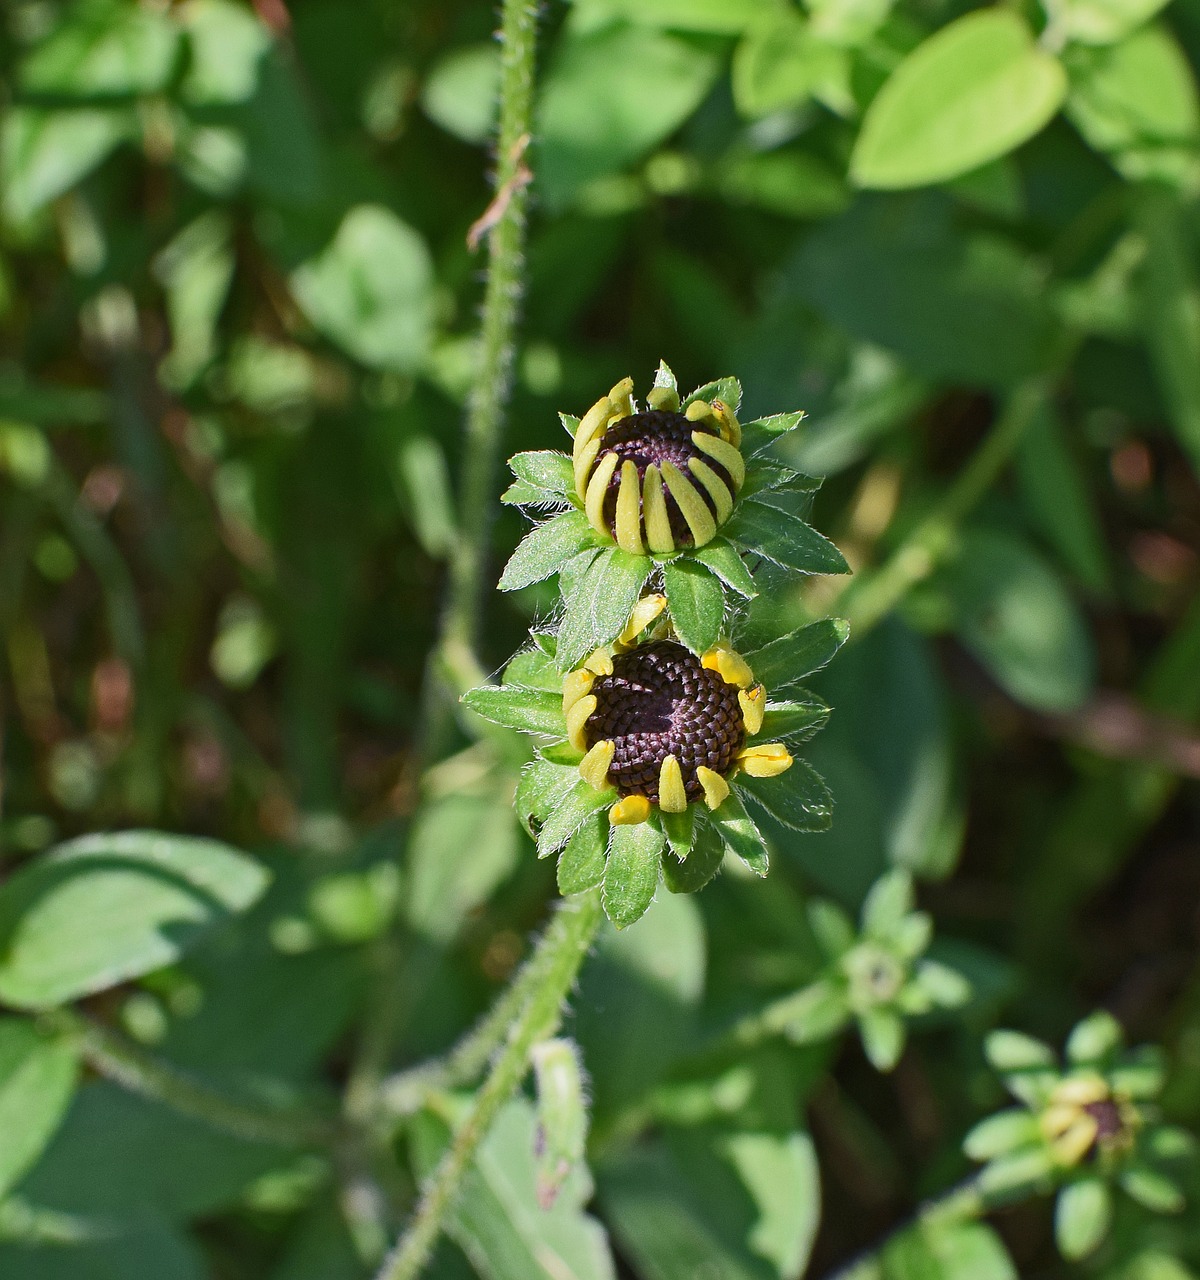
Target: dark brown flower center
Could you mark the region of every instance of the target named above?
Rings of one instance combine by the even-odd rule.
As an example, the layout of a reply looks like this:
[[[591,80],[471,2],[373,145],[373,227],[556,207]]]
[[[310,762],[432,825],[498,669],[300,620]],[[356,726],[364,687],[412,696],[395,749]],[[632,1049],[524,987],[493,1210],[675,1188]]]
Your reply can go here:
[[[673,463],[685,477],[692,479],[688,464],[694,458],[705,463],[728,488],[731,494],[737,491],[727,470],[696,447],[692,440],[692,432],[702,428],[681,413],[661,410],[647,410],[621,420],[607,430],[603,437],[600,456],[614,451],[622,463],[627,460],[635,463],[640,479],[651,464],[662,468],[664,463]],[[665,497],[671,531],[677,546],[691,545],[693,541],[691,530],[674,497],[667,490]],[[616,503],[621,477],[620,462],[609,483],[603,509],[604,519],[610,531],[615,533]],[[715,518],[717,505],[703,487],[697,484],[696,489]]]
[[[599,741],[613,740],[615,750],[607,775],[622,796],[641,795],[656,804],[658,800],[661,763],[670,754],[677,757],[689,801],[698,799],[703,791],[695,770],[702,765],[722,775],[728,772],[746,737],[737,686],[726,683],[716,671],[703,667],[699,658],[675,641],[658,641],[614,657],[612,674],[596,678],[591,690],[598,702],[584,729],[588,748]]]

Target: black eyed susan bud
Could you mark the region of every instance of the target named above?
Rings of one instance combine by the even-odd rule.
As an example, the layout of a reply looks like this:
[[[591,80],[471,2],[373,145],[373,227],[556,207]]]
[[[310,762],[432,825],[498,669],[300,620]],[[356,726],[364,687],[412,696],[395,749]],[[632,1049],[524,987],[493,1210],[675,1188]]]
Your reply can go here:
[[[1128,1100],[1115,1094],[1107,1081],[1097,1074],[1087,1073],[1066,1078],[1057,1086],[1040,1118],[1041,1128],[1059,1161],[1065,1165],[1119,1156],[1131,1149],[1140,1121],[1139,1112]]]
[[[659,386],[650,395],[651,407],[638,413],[632,399],[632,379],[626,379],[592,407],[576,429],[573,459],[575,488],[592,526],[631,554],[668,553],[682,547],[700,547],[710,541],[732,511],[734,500],[746,475],[739,447],[742,432],[734,414],[722,401],[695,401],[681,411],[677,393]]]

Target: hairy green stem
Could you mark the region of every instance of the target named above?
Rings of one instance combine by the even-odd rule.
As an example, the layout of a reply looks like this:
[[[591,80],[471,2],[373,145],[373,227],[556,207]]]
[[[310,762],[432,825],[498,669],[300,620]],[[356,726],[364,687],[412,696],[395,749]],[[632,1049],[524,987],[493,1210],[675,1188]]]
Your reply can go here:
[[[839,603],[839,610],[851,623],[851,637],[861,638],[897,606],[913,587],[930,576],[952,551],[958,527],[1001,473],[1044,404],[1051,385],[1047,379],[1039,378],[1025,382],[1012,393],[986,439],[943,497],[880,567],[851,581]]]
[[[378,1273],[377,1280],[416,1280],[427,1262],[474,1155],[502,1106],[516,1090],[527,1071],[532,1047],[557,1031],[564,1003],[603,918],[598,889],[562,901],[537,948],[544,961],[537,985],[510,1028],[503,1046],[446,1151],[426,1183],[410,1225]]]
[[[82,1057],[102,1076],[136,1094],[166,1104],[182,1114],[195,1118],[247,1141],[284,1146],[326,1146],[333,1142],[336,1127],[322,1116],[291,1109],[286,1110],[234,1100],[142,1050],[117,1033],[68,1009],[44,1015],[45,1024],[74,1038]]]

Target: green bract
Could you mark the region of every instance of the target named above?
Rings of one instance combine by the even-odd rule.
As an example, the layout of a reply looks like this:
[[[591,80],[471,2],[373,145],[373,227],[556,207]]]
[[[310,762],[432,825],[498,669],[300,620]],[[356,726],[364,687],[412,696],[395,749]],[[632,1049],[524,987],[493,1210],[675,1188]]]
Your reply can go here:
[[[1113,1189],[1119,1187],[1144,1208],[1157,1213],[1177,1213],[1184,1207],[1184,1195],[1170,1168],[1193,1153],[1193,1139],[1186,1131],[1161,1123],[1154,1102],[1163,1087],[1164,1071],[1159,1052],[1152,1046],[1125,1052],[1121,1027],[1103,1010],[1081,1021],[1070,1034],[1061,1066],[1051,1047],[1017,1032],[996,1031],[987,1040],[986,1055],[1020,1105],[989,1117],[974,1127],[963,1142],[967,1155],[986,1164],[979,1177],[980,1190],[992,1203],[1016,1199],[1035,1191],[1056,1192],[1055,1230],[1058,1247],[1066,1258],[1078,1259],[1092,1252],[1107,1235],[1114,1210]]]

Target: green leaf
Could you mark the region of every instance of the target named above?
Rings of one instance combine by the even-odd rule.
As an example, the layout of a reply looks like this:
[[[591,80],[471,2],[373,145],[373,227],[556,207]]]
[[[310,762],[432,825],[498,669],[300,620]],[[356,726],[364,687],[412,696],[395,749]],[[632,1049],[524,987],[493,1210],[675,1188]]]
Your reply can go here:
[[[563,678],[554,663],[553,652],[547,653],[537,645],[520,651],[512,658],[502,673],[502,684],[505,688],[514,687],[530,690],[538,690],[553,693],[561,697]]]
[[[557,808],[565,794],[572,790],[580,779],[576,765],[560,760],[535,759],[522,769],[514,798],[515,809],[522,826],[534,839],[542,822],[548,814]]]
[[[769,448],[785,435],[796,429],[807,416],[804,410],[772,415],[742,424],[742,439],[741,450],[747,458],[756,457]]]
[[[1025,1198],[1037,1191],[1043,1191],[1054,1185],[1058,1174],[1053,1154],[1044,1142],[1036,1146],[1024,1148],[993,1158],[980,1172],[978,1178],[979,1188],[991,1204],[1010,1203]]]
[[[500,50],[495,43],[480,43],[454,49],[437,60],[428,72],[421,89],[420,104],[425,114],[447,132],[469,143],[484,144],[490,139],[494,128],[501,70]]]
[[[805,914],[819,948],[828,960],[837,960],[854,946],[857,940],[857,934],[853,923],[844,910],[832,901],[821,898],[813,898],[805,905]]]
[[[1076,1025],[1070,1034],[1065,1049],[1066,1060],[1073,1065],[1091,1065],[1102,1063],[1121,1047],[1124,1039],[1122,1028],[1115,1018],[1105,1010],[1098,1010]]]
[[[892,1238],[884,1248],[881,1259],[883,1267],[881,1280],[1018,1280],[1018,1274],[1002,1243],[993,1229],[983,1224],[963,1221],[950,1215],[932,1216]]]
[[[1124,39],[1165,7],[1169,0],[1066,0],[1055,12],[1055,22],[1071,40],[1084,44],[1111,44]]]
[[[804,760],[794,759],[792,765],[783,774],[767,778],[755,778],[743,775],[736,780],[738,788],[783,825],[797,831],[822,831],[828,829],[832,821],[833,800],[822,778]]]
[[[844,644],[849,634],[849,624],[842,619],[826,618],[799,628],[744,656],[757,679],[766,686],[769,693],[787,688],[824,667]]]
[[[887,873],[876,881],[869,891],[863,904],[861,916],[863,935],[878,940],[886,940],[890,938],[902,921],[914,908],[914,888],[911,875],[905,870],[898,869]]]
[[[82,5],[22,63],[18,80],[23,96],[84,99],[136,97],[164,91],[175,69],[180,49],[180,34],[177,25],[164,13],[137,7]]]
[[[633,556],[619,549],[611,548],[602,551],[584,572],[565,605],[565,614],[559,632],[557,661],[561,670],[572,669],[597,648],[613,641],[626,626],[653,564],[649,556]]]
[[[982,1120],[971,1129],[963,1140],[963,1151],[970,1159],[982,1162],[1003,1154],[1040,1141],[1041,1133],[1037,1117],[1025,1107],[1006,1109]]]
[[[681,411],[686,410],[689,405],[700,400],[711,402],[716,399],[720,399],[736,414],[740,407],[742,396],[742,389],[739,379],[729,376],[701,385],[681,400]]]
[[[557,503],[570,500],[574,487],[572,460],[564,454],[556,451],[538,451],[517,454],[509,460],[509,465],[518,481],[507,490],[501,501],[514,505],[531,505]]]
[[[466,1255],[482,1280],[613,1280],[615,1270],[603,1227],[582,1209],[591,1196],[591,1179],[581,1165],[570,1174],[549,1208],[538,1202],[535,1151],[536,1121],[533,1106],[522,1098],[505,1105],[479,1148],[448,1219],[447,1230]],[[450,1132],[441,1120],[425,1112],[414,1127],[414,1149],[419,1172],[427,1176],[450,1141]]]
[[[298,267],[291,276],[291,287],[298,303],[315,327],[354,358],[373,368],[410,372],[418,367],[428,351],[434,322],[432,261],[423,238],[384,206],[364,204],[351,209],[344,217],[332,242],[321,254]]]
[[[748,600],[758,595],[755,583],[740,554],[726,539],[719,537],[690,553],[692,558],[700,562],[729,587]]]
[[[555,806],[544,819],[537,836],[537,850],[539,858],[546,857],[558,850],[590,817],[611,806],[616,799],[616,791],[611,787],[598,791],[576,773],[577,782],[559,798]]]
[[[964,1004],[971,998],[972,988],[969,980],[956,969],[933,960],[922,960],[916,968],[912,985],[918,993],[936,1007],[945,1008],[955,1008]]]
[[[1144,1207],[1156,1213],[1178,1213],[1183,1209],[1185,1202],[1184,1194],[1178,1184],[1166,1174],[1140,1164],[1132,1164],[1117,1176],[1121,1186],[1126,1193]]]
[[[742,115],[755,118],[804,103],[823,88],[845,78],[847,54],[820,38],[798,12],[785,10],[773,16],[773,20],[758,23],[740,41],[735,52],[732,71],[732,86],[735,105]]]
[[[601,884],[604,878],[607,854],[608,823],[603,814],[596,814],[584,822],[565,845],[557,863],[557,882],[560,893],[567,896],[584,892]]]
[[[782,566],[804,574],[841,574],[850,570],[842,554],[834,544],[803,521],[775,507],[753,500],[739,503],[726,528],[729,538],[748,552],[759,554]]]
[[[28,1021],[0,1018],[0,1132],[5,1136],[0,1148],[0,1201],[36,1162],[60,1125],[74,1093],[78,1072],[76,1054],[68,1043],[48,1039],[38,1034]]]
[[[570,30],[560,42],[542,84],[538,114],[540,146],[537,182],[550,209],[567,206],[590,181],[625,169],[677,129],[691,115],[718,76],[721,64],[716,49],[678,36],[620,24],[590,31]]]
[[[697,835],[696,808],[695,804],[689,804],[682,813],[669,813],[659,810],[659,819],[663,832],[667,839],[670,853],[677,860],[687,859]]]
[[[546,690],[509,686],[483,686],[470,691],[461,698],[463,705],[488,721],[523,731],[561,737],[565,735],[565,721],[562,710],[562,696]]]
[[[545,579],[561,569],[565,561],[577,555],[587,547],[592,535],[591,527],[585,514],[579,511],[567,511],[535,526],[520,543],[509,560],[498,585],[500,590],[509,591],[519,589]]]
[[[1024,20],[1012,10],[996,8],[972,12],[940,29],[902,61],[869,107],[851,159],[851,177],[860,187],[903,188],[943,181],[964,174],[1011,151],[1041,130],[1057,112],[1066,95],[1066,76],[1059,62],[1039,47]]]
[[[705,887],[720,871],[726,846],[709,824],[700,825],[689,851],[683,859],[670,847],[663,852],[662,863],[665,883],[670,893],[694,893]]]
[[[1200,158],[1196,153],[1195,139],[1200,130],[1200,97],[1188,56],[1165,26],[1148,26],[1109,48],[1076,51],[1069,64],[1073,78],[1065,112],[1090,146],[1107,155],[1121,175],[1136,182],[1154,178],[1173,185],[1189,196],[1200,181]]]
[[[890,1072],[899,1061],[905,1042],[905,1026],[900,1016],[888,1010],[878,1009],[861,1012],[857,1017],[860,1034],[866,1056],[873,1066],[880,1072]]]
[[[1056,1242],[1063,1256],[1069,1260],[1080,1260],[1095,1250],[1109,1230],[1113,1209],[1111,1195],[1106,1184],[1098,1178],[1089,1178],[1068,1185],[1060,1191],[1056,1200],[1054,1225]]]
[[[665,592],[672,621],[679,639],[694,653],[702,654],[713,647],[722,633],[725,603],[723,590],[717,578],[705,568],[685,559],[669,561],[662,566]]]
[[[618,18],[644,27],[720,34],[731,34],[739,32],[773,9],[775,0],[576,0],[575,7],[592,22]]]
[[[723,803],[710,814],[709,820],[729,851],[736,855],[757,875],[766,876],[769,869],[769,854],[759,829],[747,813],[737,793],[732,791]]]
[[[134,1277],[151,1277],[155,1280],[207,1280],[211,1273],[202,1251],[182,1226],[176,1226],[140,1211],[120,1224],[111,1221],[98,1231],[82,1230],[83,1239],[65,1243],[48,1243],[37,1238],[37,1225],[31,1224],[33,1241],[0,1244],[0,1274],[31,1280],[123,1280]],[[349,1280],[345,1277],[334,1277],[326,1270],[320,1280]],[[12,1200],[3,1208],[16,1209],[18,1203]]]
[[[1017,1071],[1055,1067],[1056,1059],[1053,1050],[1043,1042],[1018,1032],[1002,1029],[990,1033],[985,1042],[985,1055],[992,1068],[1002,1074]]]
[[[776,1008],[776,1021],[785,1036],[794,1044],[811,1044],[830,1039],[841,1031],[849,1021],[850,1011],[844,984],[823,978],[809,984]]]
[[[0,889],[0,1001],[19,1008],[45,1008],[100,991],[173,963],[211,929],[252,905],[265,890],[269,876],[260,863],[217,841],[143,831],[86,836],[61,846],[20,869]]]
[[[611,922],[620,930],[643,917],[653,900],[659,882],[660,860],[665,844],[664,836],[649,822],[612,826],[608,861],[603,884],[602,899],[605,912]]]
[[[829,706],[811,694],[806,701],[793,700],[768,703],[761,731],[757,736],[769,741],[781,740],[801,742],[807,740],[827,722],[830,714]]]

